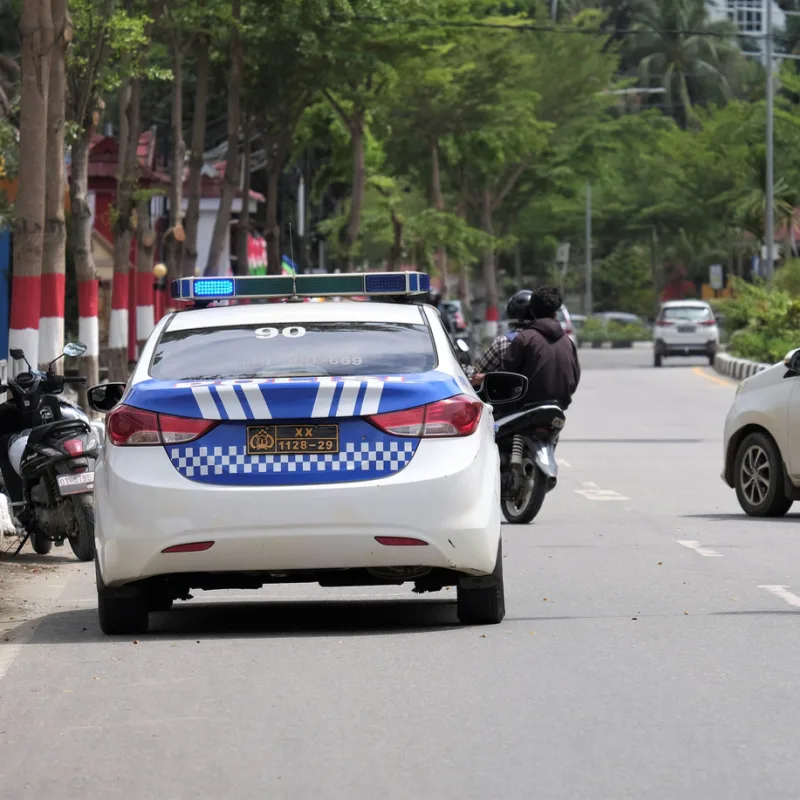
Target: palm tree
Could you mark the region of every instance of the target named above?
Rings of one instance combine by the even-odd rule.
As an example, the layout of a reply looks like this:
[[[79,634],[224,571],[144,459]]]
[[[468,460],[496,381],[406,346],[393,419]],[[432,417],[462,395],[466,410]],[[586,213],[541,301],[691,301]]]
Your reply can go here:
[[[739,69],[743,66],[744,58],[736,42],[737,29],[731,21],[713,22],[709,18],[706,0],[638,0],[634,9],[632,26],[636,32],[631,43],[632,53],[639,66],[640,78],[647,87],[664,87],[663,99],[669,112],[683,128],[696,122],[694,106],[725,102],[734,95],[733,86]]]

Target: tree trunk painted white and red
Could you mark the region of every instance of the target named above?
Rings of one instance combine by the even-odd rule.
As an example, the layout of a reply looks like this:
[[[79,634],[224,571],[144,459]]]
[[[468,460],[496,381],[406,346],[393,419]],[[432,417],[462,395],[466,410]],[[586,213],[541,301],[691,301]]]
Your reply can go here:
[[[20,161],[19,188],[16,200],[13,231],[14,241],[12,292],[9,339],[9,347],[22,349],[32,364],[38,364],[39,323],[41,308],[41,272],[44,243],[48,92],[54,33],[50,0],[25,0],[22,5],[20,26],[22,87],[20,106]],[[11,362],[9,371],[13,374],[26,368],[22,362]]]
[[[142,199],[139,203],[137,209],[137,227],[136,231],[137,251],[136,294],[136,334],[139,353],[152,332],[155,323],[154,296],[153,288],[154,278],[152,271],[155,239],[150,216],[150,203],[148,199]]]
[[[79,320],[78,339],[88,348],[79,363],[79,373],[87,378],[87,385],[79,385],[79,395],[82,407],[88,409],[85,396],[86,386],[94,386],[99,382],[99,358],[98,283],[92,249],[92,216],[88,194],[88,164],[90,145],[95,128],[93,116],[78,134],[72,146],[70,183],[72,242],[76,270]]]
[[[67,42],[71,35],[68,26],[66,0],[53,0],[51,5],[55,40],[51,58],[47,112],[47,129],[45,219],[43,244],[41,314],[39,325],[39,366],[44,369],[62,354],[64,342],[65,271],[66,265],[66,228],[64,207],[65,171],[64,149],[65,145],[65,92],[66,88],[65,59]],[[57,372],[63,372],[63,359],[54,364]]]

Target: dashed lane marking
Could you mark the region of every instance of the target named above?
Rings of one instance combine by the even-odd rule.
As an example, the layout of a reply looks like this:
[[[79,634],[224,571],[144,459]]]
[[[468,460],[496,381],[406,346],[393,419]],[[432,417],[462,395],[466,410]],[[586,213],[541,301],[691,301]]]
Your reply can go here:
[[[582,482],[582,489],[574,491],[589,500],[598,501],[624,501],[629,500],[629,498],[613,490],[604,490],[599,488],[596,483],[590,482]]]
[[[718,553],[711,549],[700,546],[697,541],[689,540],[677,540],[677,543],[694,551],[704,557],[722,557],[722,554]]]
[[[558,466],[567,467],[567,468],[571,467],[571,464],[565,460],[561,458],[557,458],[559,459],[556,459],[557,463]]]
[[[758,588],[764,589],[776,597],[784,601],[791,606],[800,608],[800,597],[789,591],[789,587],[785,585],[760,585]]]

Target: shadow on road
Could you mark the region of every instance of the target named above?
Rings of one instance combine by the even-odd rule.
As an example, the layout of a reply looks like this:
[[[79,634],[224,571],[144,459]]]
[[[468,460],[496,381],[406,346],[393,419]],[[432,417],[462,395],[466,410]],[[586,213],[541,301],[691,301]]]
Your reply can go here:
[[[796,524],[800,523],[800,513],[788,514],[784,517],[770,518],[765,517],[761,518],[756,518],[750,517],[742,513],[712,513],[690,514],[681,515],[682,518],[701,519],[720,522],[739,522],[751,524],[757,522],[773,524],[786,523],[792,523]]]
[[[28,640],[31,627],[36,628],[29,640],[32,644],[59,644],[138,639],[166,639],[173,640],[207,638],[353,636],[391,635],[458,628],[454,599],[450,600],[290,601],[177,603],[172,611],[164,613],[151,613],[149,633],[136,637],[106,637],[99,630],[96,608],[78,609],[51,613],[36,620],[31,620],[15,628],[12,642]]]

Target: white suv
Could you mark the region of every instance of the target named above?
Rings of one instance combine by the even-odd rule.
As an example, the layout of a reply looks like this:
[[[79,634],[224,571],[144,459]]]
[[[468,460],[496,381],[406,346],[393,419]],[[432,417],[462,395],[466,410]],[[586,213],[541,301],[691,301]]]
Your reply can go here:
[[[719,342],[719,329],[711,307],[707,302],[695,300],[678,300],[662,303],[656,321],[654,332],[654,367],[661,367],[663,358],[670,356],[682,356],[701,355],[708,358],[709,363],[713,365]]]

